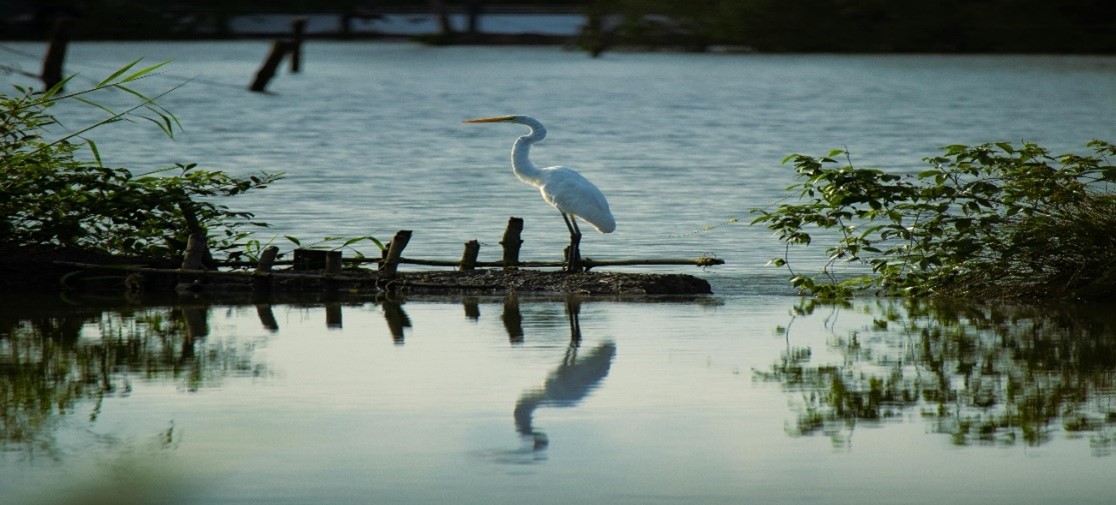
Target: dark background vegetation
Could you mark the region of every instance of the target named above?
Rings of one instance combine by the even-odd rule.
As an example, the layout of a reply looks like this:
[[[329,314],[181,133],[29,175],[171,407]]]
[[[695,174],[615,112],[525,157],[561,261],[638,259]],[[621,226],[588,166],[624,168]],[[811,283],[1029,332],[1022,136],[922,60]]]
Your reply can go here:
[[[703,50],[719,44],[766,52],[1004,52],[1027,53],[1116,53],[1116,3],[1112,0],[729,0],[586,0],[582,1],[528,0],[313,0],[0,0],[0,38],[45,40],[58,16],[78,17],[77,38],[92,39],[230,38],[226,23],[231,16],[255,13],[306,13],[362,16],[401,10],[437,10],[439,6],[456,12],[472,8],[499,10],[521,5],[539,10],[580,11],[606,16],[605,31],[609,44],[629,44]]]

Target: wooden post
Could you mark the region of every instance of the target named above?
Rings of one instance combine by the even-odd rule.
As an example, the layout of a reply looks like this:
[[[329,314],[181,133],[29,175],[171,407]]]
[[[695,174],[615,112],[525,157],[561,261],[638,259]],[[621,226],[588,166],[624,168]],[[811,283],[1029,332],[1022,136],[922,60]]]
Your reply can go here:
[[[265,294],[271,291],[271,279],[268,275],[271,271],[279,250],[278,246],[268,246],[261,252],[259,260],[256,267],[252,281],[254,291],[258,294]]]
[[[475,239],[465,243],[465,246],[463,254],[459,267],[459,271],[474,271],[479,253],[480,243]]]
[[[255,272],[255,273],[260,274],[270,273],[279,251],[278,246],[268,246],[262,250]]]
[[[249,89],[254,92],[263,92],[269,82],[274,76],[279,65],[283,57],[291,50],[292,42],[288,40],[276,40],[273,44],[270,52],[262,65],[258,71],[254,80]]]
[[[467,32],[471,35],[476,35],[479,31],[479,20],[481,13],[481,7],[479,3],[471,0],[466,6],[468,20],[467,25]]]
[[[63,80],[63,64],[74,21],[72,18],[64,17],[56,21],[48,50],[45,57],[40,77],[44,84],[45,89],[49,89]]]
[[[609,43],[608,39],[609,35],[604,26],[605,11],[598,4],[594,4],[589,7],[587,15],[587,20],[582,32],[582,41],[581,45],[588,51],[591,57],[598,58],[608,47]]]
[[[310,249],[299,248],[294,250],[293,267],[294,270],[320,270],[326,273],[336,273],[340,271],[342,260],[342,251],[338,250],[332,250]]]
[[[402,252],[408,243],[412,234],[412,230],[399,230],[388,245],[387,252],[379,266],[379,270],[381,277],[388,278],[396,276],[398,266]]]
[[[327,251],[325,258],[324,273],[329,274],[336,274],[341,272],[342,268],[343,256],[342,251],[338,250]]]
[[[296,17],[292,22],[292,38],[290,52],[291,52],[290,63],[290,73],[297,73],[301,72],[302,53],[302,45],[304,38],[305,29],[309,19],[305,17]]]
[[[195,230],[190,233],[188,240],[181,267],[184,270],[199,270],[203,268],[203,260],[207,252],[207,238],[203,230]]]
[[[515,217],[511,217],[506,228],[503,238],[500,243],[503,248],[503,264],[505,269],[517,268],[519,262],[519,254],[521,246],[523,242],[520,237],[523,229],[524,223],[522,218]]]
[[[440,31],[440,36],[443,43],[452,43],[454,36],[454,32],[450,17],[448,5],[445,0],[431,0],[432,8],[438,20]]]

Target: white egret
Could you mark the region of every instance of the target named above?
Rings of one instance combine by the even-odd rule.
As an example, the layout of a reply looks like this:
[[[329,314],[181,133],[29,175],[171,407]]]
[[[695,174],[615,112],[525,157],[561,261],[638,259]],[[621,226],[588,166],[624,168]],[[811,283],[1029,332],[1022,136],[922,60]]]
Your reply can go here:
[[[530,133],[519,137],[514,144],[511,155],[513,172],[520,181],[539,188],[543,199],[558,210],[565,221],[571,237],[571,244],[567,254],[567,271],[575,272],[582,270],[579,246],[581,235],[577,222],[579,217],[603,233],[612,233],[616,225],[605,196],[596,186],[575,170],[562,166],[538,168],[529,159],[530,146],[546,137],[546,129],[541,123],[532,117],[521,115],[508,115],[495,117],[465,120],[464,123],[480,123],[507,122],[521,124],[530,128]]]

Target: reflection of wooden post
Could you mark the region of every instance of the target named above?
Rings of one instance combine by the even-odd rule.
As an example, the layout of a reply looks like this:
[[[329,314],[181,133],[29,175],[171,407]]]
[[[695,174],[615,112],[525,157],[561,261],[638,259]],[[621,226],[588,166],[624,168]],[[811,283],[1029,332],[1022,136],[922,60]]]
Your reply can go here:
[[[279,326],[272,310],[271,304],[257,304],[256,307],[257,314],[261,324],[264,328],[272,332],[276,332],[279,330]]]
[[[509,295],[504,299],[503,313],[501,317],[511,343],[522,343],[524,339],[524,332],[522,326],[522,317],[517,298],[513,295]]]
[[[388,278],[396,276],[398,266],[402,252],[408,243],[412,234],[412,230],[399,230],[396,234],[388,246],[384,257],[379,266],[379,270],[381,277]]]
[[[511,217],[506,228],[503,238],[500,243],[503,248],[503,264],[505,269],[516,268],[519,263],[519,254],[521,246],[523,242],[520,237],[523,229],[524,223],[522,218]]]
[[[263,92],[269,82],[274,76],[279,65],[282,59],[291,49],[293,43],[288,40],[276,40],[273,44],[271,50],[260,69],[258,71],[254,80],[249,89],[254,92]]]
[[[342,320],[343,322],[342,315],[343,316],[341,303],[327,303],[325,306],[326,324],[327,328],[343,328]]]
[[[405,337],[404,329],[412,326],[411,322],[408,316],[402,308],[400,302],[391,300],[384,300],[382,304],[382,309],[392,337],[395,344],[400,345],[404,343]]]
[[[290,63],[290,73],[298,73],[301,71],[302,47],[305,29],[308,21],[307,17],[296,17],[292,22],[292,39],[290,51],[291,52]]]
[[[204,306],[182,306],[181,311],[186,328],[186,338],[191,339],[202,338],[207,336],[209,331],[208,324],[208,307]]]
[[[480,314],[478,301],[477,297],[471,296],[465,296],[462,301],[466,318],[474,321],[479,320]]]
[[[48,50],[45,57],[40,77],[47,90],[62,81],[63,65],[73,23],[73,18],[60,18],[56,22]]]
[[[474,239],[465,243],[465,248],[459,267],[459,271],[471,271],[475,269],[479,252],[480,245],[478,241]]]

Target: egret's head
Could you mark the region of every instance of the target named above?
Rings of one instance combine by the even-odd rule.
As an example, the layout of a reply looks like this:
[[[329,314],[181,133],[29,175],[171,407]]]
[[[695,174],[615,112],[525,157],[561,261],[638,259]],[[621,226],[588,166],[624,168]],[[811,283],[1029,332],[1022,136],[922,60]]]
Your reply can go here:
[[[504,116],[491,117],[485,118],[471,119],[463,121],[465,123],[481,123],[504,122],[516,122],[521,116],[511,115],[506,115]]]
[[[546,136],[546,130],[539,121],[529,116],[521,115],[506,115],[502,116],[464,120],[465,123],[499,123],[503,122],[514,123],[524,125],[531,129],[531,134],[520,137],[530,143],[540,141]]]

